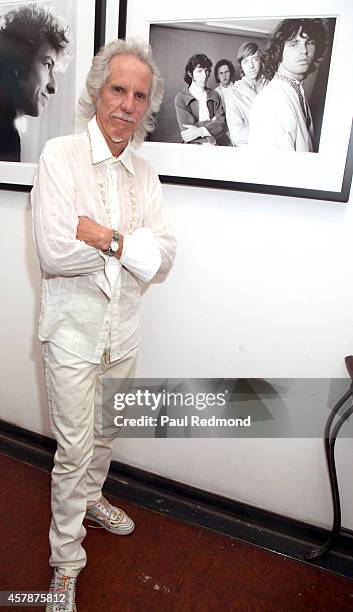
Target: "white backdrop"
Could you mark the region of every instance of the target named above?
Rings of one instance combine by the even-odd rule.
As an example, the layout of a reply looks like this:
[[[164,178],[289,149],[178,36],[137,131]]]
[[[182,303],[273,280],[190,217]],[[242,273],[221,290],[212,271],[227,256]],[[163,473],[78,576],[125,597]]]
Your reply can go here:
[[[353,217],[352,194],[349,205],[299,199],[184,187],[164,187],[178,241],[178,251],[175,266],[167,282],[150,288],[145,297],[144,332],[138,376],[197,377],[340,377],[346,375],[343,358],[353,351],[353,332],[351,320],[353,309],[353,252],[351,241]],[[238,440],[234,439],[144,440],[125,439],[115,443],[114,458],[144,469],[283,514],[328,527],[331,520],[331,502],[321,439]],[[39,301],[39,272],[33,245],[28,197],[24,194],[0,192],[0,223],[3,231],[0,246],[0,279],[2,290],[0,417],[40,433],[50,434],[44,392],[39,345],[36,335]],[[342,491],[343,525],[353,529],[352,511],[353,495],[351,483],[353,444],[351,438],[337,442],[338,472]]]

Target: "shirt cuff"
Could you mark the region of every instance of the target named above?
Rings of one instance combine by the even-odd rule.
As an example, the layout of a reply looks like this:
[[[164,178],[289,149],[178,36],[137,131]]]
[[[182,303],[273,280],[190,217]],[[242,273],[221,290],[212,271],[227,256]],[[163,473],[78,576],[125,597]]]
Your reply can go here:
[[[123,252],[120,258],[120,263],[132,273],[145,283],[150,282],[160,267],[161,263],[161,253],[157,241],[150,228],[138,228],[132,235],[124,234],[124,243]]]

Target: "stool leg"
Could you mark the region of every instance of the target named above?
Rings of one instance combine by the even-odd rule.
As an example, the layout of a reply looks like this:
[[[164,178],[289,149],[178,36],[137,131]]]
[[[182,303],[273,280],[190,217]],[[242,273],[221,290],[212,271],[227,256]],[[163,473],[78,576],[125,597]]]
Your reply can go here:
[[[307,560],[318,558],[327,553],[336,543],[340,533],[341,525],[341,512],[340,499],[335,462],[334,453],[335,445],[338,433],[345,422],[353,412],[353,406],[349,406],[338,420],[331,433],[331,428],[334,418],[338,411],[352,394],[350,389],[342,399],[337,402],[327,420],[325,431],[325,452],[327,465],[329,474],[330,484],[333,506],[333,512],[334,516],[332,530],[328,540],[321,546],[305,554],[304,557]]]

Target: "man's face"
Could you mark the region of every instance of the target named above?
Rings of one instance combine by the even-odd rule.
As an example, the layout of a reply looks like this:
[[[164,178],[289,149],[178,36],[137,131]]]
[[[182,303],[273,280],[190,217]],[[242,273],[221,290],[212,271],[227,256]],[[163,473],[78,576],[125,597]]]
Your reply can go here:
[[[229,66],[225,64],[226,65],[221,65],[219,69],[218,70],[218,78],[220,83],[222,87],[228,87],[230,83],[230,78],[231,78]]]
[[[241,62],[241,67],[243,71],[245,77],[246,77],[250,80],[256,80],[260,76],[261,70],[261,63],[260,52],[256,51],[255,53],[244,58]]]
[[[44,44],[41,48],[33,60],[29,71],[25,79],[18,79],[19,92],[18,111],[22,114],[38,117],[42,112],[49,100],[50,96],[56,92],[57,88],[55,76],[55,72],[57,57],[56,52],[48,44]]]
[[[136,130],[147,111],[149,106],[152,75],[150,68],[138,58],[128,55],[116,55],[110,61],[108,67],[109,71],[107,79],[101,91],[97,101],[97,122],[113,155],[119,155]]]
[[[192,80],[194,84],[195,84],[202,89],[206,88],[206,84],[210,75],[210,69],[197,65],[194,69],[192,75]]]
[[[296,34],[292,39],[285,42],[283,50],[282,60],[279,66],[287,75],[298,80],[302,80],[306,75],[310,67],[315,56],[315,51],[316,49],[314,40],[309,38],[308,35],[302,32],[301,26]]]

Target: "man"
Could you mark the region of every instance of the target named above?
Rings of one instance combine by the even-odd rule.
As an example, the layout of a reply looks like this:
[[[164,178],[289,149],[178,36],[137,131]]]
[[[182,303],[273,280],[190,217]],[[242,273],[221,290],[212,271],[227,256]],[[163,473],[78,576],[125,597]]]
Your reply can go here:
[[[216,82],[220,84],[214,90],[220,95],[226,115],[227,115],[227,103],[229,96],[235,77],[235,72],[233,64],[229,60],[225,59],[220,59],[216,64],[214,70],[214,75]],[[227,129],[226,136],[228,140],[225,144],[229,144],[230,140],[230,135]]]
[[[0,38],[0,98],[1,102],[0,125],[0,160],[20,162],[21,158],[21,146],[19,134],[15,126],[15,120],[24,115],[39,117],[48,102],[51,95],[55,94],[56,90],[55,72],[58,60],[62,58],[68,49],[69,42],[68,27],[63,24],[46,8],[37,4],[28,4],[5,14],[1,19]]]
[[[214,90],[221,96],[224,108],[226,108],[226,104],[227,96],[233,84],[235,77],[235,72],[233,64],[229,60],[225,59],[220,59],[216,64],[214,70],[214,75],[216,82],[220,84]]]
[[[241,45],[237,54],[236,61],[240,69],[241,79],[235,82],[231,88],[227,97],[226,112],[226,117],[231,141],[233,146],[239,146],[248,144],[249,126],[249,111],[257,95],[268,82],[262,74],[262,54],[258,45],[253,42],[246,42]]]
[[[257,98],[252,108],[250,116],[250,132],[249,145],[261,149],[309,152],[313,151],[313,144],[314,128],[310,108],[307,102],[302,83],[308,75],[315,71],[319,62],[323,60],[327,45],[327,32],[323,19],[286,19],[279,24],[269,39],[265,52],[265,72],[267,77],[272,80]]]
[[[134,376],[140,335],[141,294],[153,277],[164,278],[171,268],[175,253],[175,240],[170,231],[166,208],[157,174],[146,161],[136,156],[132,149],[154,126],[153,114],[158,111],[163,97],[162,79],[147,45],[132,39],[128,41],[114,41],[101,50],[94,59],[86,82],[87,94],[80,99],[81,114],[89,122],[87,132],[54,139],[48,142],[40,159],[38,173],[32,193],[35,238],[42,272],[42,300],[39,333],[42,342],[51,426],[57,445],[52,476],[52,520],[50,529],[51,565],[55,568],[51,588],[54,592],[62,589],[69,594],[70,604],[64,611],[76,611],[74,600],[77,576],[86,563],[86,554],[81,544],[86,534],[82,521],[87,516],[114,534],[127,535],[134,530],[133,521],[120,509],[113,506],[102,496],[102,489],[110,464],[113,439],[102,436],[102,408],[101,404],[102,378],[126,379]]]
[[[184,80],[188,86],[177,94],[175,98],[175,108],[183,142],[194,144],[207,144],[216,145],[227,144],[225,114],[221,98],[217,92],[207,87],[207,82],[211,73],[212,61],[204,54],[196,54],[189,59],[185,67]]]

